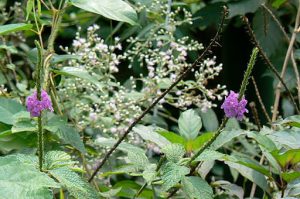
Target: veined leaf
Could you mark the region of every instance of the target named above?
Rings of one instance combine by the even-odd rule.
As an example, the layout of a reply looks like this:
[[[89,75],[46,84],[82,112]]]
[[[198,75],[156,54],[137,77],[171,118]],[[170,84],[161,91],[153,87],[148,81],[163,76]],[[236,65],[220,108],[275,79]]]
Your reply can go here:
[[[136,25],[137,23],[137,15],[134,9],[127,3],[121,0],[103,0],[99,1],[91,0],[71,0],[72,4],[75,6],[85,10],[91,12],[102,15],[103,16],[110,19],[126,22],[132,25]]]
[[[194,176],[190,176],[188,177],[184,177],[182,181],[183,189],[184,192],[188,199],[213,199],[213,191],[209,184],[206,181],[199,177]]]
[[[162,149],[163,154],[164,152],[166,156],[169,161],[176,163],[184,156],[185,152],[185,150],[183,146],[179,144],[170,144],[166,146]]]
[[[11,99],[1,98],[0,99],[0,113],[1,117],[0,118],[0,122],[7,124],[8,124],[12,125],[14,121],[13,115],[21,111],[26,111],[25,107],[24,107],[19,103],[16,101]]]
[[[162,167],[161,171],[162,175],[161,176],[163,183],[162,188],[165,192],[166,191],[176,185],[179,181],[183,179],[185,175],[187,175],[190,171],[190,169],[184,166],[181,166],[176,164],[172,162],[168,162]]]
[[[202,127],[202,122],[200,117],[194,110],[190,109],[186,111],[182,112],[178,121],[179,129],[180,134],[187,140],[192,140],[196,138],[199,132]]]
[[[61,168],[57,168],[49,171],[51,174],[53,176],[61,183],[65,186],[72,196],[73,196],[78,199],[86,198],[91,199],[98,199],[99,197],[98,193],[92,188],[90,184],[86,182],[76,173],[68,169],[68,168],[63,167]]]
[[[49,199],[54,198],[49,188],[50,187],[57,188],[61,187],[54,180],[44,173],[39,171],[37,167],[37,161],[36,157],[27,156],[21,157],[26,155],[9,155],[11,156],[1,157],[0,160],[0,198],[11,198],[26,199],[30,198],[33,199],[37,199],[44,198]]]

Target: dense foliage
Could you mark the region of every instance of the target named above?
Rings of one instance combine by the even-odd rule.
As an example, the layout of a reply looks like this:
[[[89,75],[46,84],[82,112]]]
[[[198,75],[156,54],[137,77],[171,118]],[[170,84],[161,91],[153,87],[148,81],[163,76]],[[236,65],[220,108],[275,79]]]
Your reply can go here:
[[[300,59],[300,1],[293,0],[86,0],[0,0],[0,198],[32,199],[51,198],[74,198],[83,199],[106,198],[187,198],[207,199],[280,198],[291,199],[300,197],[300,79],[298,63]]]

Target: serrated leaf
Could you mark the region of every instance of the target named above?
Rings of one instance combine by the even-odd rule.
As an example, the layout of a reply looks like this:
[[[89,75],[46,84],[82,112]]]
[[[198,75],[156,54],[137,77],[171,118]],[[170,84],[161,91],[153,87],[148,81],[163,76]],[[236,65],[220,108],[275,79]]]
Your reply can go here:
[[[78,132],[72,127],[67,124],[64,118],[61,117],[53,114],[49,114],[49,119],[44,127],[44,129],[45,129],[53,133],[65,143],[71,145],[83,153],[87,152],[86,151],[83,143]]]
[[[187,140],[192,140],[197,137],[197,136],[199,132],[202,127],[202,122],[200,117],[194,110],[190,109],[186,111],[182,112],[178,121],[179,129],[180,134]]]
[[[134,126],[133,131],[136,133],[141,136],[144,140],[149,141],[150,141],[156,144],[161,148],[171,143],[167,140],[167,139],[156,132],[154,127],[148,126],[139,125],[135,127]]]
[[[176,185],[179,181],[183,179],[185,175],[189,174],[190,170],[190,169],[184,166],[181,166],[176,164],[172,162],[168,162],[162,167],[161,172],[161,177],[163,182],[162,186],[162,190],[166,191]]]
[[[1,98],[0,99],[0,113],[1,117],[0,118],[0,122],[7,124],[8,124],[12,125],[14,122],[14,117],[13,119],[14,114],[15,114],[21,111],[26,111],[25,107],[24,107],[19,103],[16,101],[11,99]]]
[[[188,177],[184,177],[182,181],[183,189],[184,192],[188,199],[213,199],[213,191],[209,184],[206,181],[199,177],[194,176],[190,176]]]
[[[17,24],[9,24],[0,26],[0,35],[4,35],[9,33],[25,30],[30,30],[32,28],[32,24],[19,23]]]
[[[98,199],[99,197],[98,193],[97,193],[91,185],[85,181],[76,173],[64,167],[62,168],[58,168],[51,170],[48,172],[62,184],[65,186],[71,195],[78,199],[86,198],[91,199]]]
[[[85,10],[91,12],[102,15],[103,16],[110,19],[126,22],[132,25],[136,25],[137,19],[137,15],[134,9],[127,3],[121,0],[103,0],[99,1],[89,0],[71,0],[72,4],[75,6]]]
[[[74,164],[75,163],[71,160],[71,156],[65,152],[63,151],[50,151],[46,153],[45,158],[45,163],[44,167],[49,170],[56,168],[67,166],[70,166]]]
[[[150,183],[156,178],[157,174],[156,170],[157,166],[156,164],[151,164],[147,166],[143,172],[143,174],[142,174],[144,179],[145,179],[147,183]]]
[[[184,155],[186,151],[185,150],[183,146],[179,144],[170,144],[168,145],[163,148],[162,147],[162,151],[166,156],[166,158],[170,161],[175,163],[179,162],[179,161]]]
[[[35,157],[22,155],[9,155],[11,156],[1,157],[0,160],[0,198],[9,198],[28,199],[53,198],[52,194],[50,191],[49,187],[58,188],[60,187],[54,180],[44,173],[39,171],[37,167],[37,162]]]

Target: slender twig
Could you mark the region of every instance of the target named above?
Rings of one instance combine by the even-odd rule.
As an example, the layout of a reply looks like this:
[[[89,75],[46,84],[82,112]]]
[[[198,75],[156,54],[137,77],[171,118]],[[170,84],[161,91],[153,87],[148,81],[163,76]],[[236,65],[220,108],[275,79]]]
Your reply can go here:
[[[260,131],[261,127],[261,124],[259,118],[258,113],[255,102],[251,102],[250,104],[249,102],[249,105],[251,109],[252,115],[253,113],[253,118],[258,129],[256,130]]]
[[[289,97],[296,109],[297,113],[300,113],[299,109],[291,93],[283,79],[272,63],[267,56],[261,47],[251,27],[247,17],[244,16],[243,19],[246,25],[247,31],[249,35],[251,38],[251,40],[253,43],[259,50],[261,56],[265,62],[267,67],[272,71],[284,87]]]
[[[191,168],[189,175],[194,175],[194,171],[195,172],[197,167],[201,164],[201,161],[196,163],[197,164],[193,165],[194,160],[200,155],[208,148],[209,148],[221,133],[229,119],[228,117],[224,116],[224,117],[221,124],[212,138],[201,147],[199,151],[194,154],[187,163]],[[243,97],[245,93],[252,71],[256,61],[257,55],[259,51],[257,48],[254,48],[251,55],[250,60],[247,67],[246,71],[244,75],[239,93],[238,101],[239,100],[240,101]],[[180,189],[176,188],[166,197],[169,198],[176,194],[176,192]]]
[[[262,100],[260,93],[258,89],[258,87],[255,80],[253,76],[252,75],[251,79],[254,86],[255,92],[258,99],[260,105],[266,118],[270,124],[272,123],[271,119],[268,113],[267,112],[266,108]]]
[[[125,132],[122,137],[120,137],[110,150],[106,153],[101,161],[90,178],[89,182],[95,177],[98,172],[106,162],[109,158],[111,155],[116,149],[123,141],[131,131],[133,127],[141,121],[144,116],[150,112],[152,108],[156,106],[159,102],[162,99],[191,71],[200,65],[201,62],[205,56],[211,52],[211,48],[217,44],[217,41],[222,30],[223,25],[227,14],[227,9],[228,8],[224,7],[224,16],[222,20],[221,24],[216,34],[208,46],[201,54],[197,59],[192,65],[191,67],[186,68],[171,86],[167,89],[159,96],[154,100],[148,108],[144,110],[142,114],[134,120],[134,121],[128,128]]]
[[[291,55],[296,38],[296,30],[298,29],[300,20],[300,5],[299,3],[296,19],[294,29],[289,45],[285,58],[282,68],[281,74],[281,78],[284,78],[284,74],[285,75],[289,60],[290,60]],[[281,88],[282,86],[280,81],[277,85],[276,90],[275,99],[273,107],[272,121],[274,122],[275,121],[277,117],[277,113],[279,105],[279,103],[281,92]],[[297,108],[297,105],[296,106]]]

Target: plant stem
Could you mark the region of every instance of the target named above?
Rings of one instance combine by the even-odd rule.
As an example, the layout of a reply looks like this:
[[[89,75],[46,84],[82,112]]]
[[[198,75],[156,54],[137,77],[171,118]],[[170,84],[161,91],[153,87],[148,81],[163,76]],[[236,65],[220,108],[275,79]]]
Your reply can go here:
[[[284,62],[282,68],[281,74],[281,78],[284,78],[288,64],[289,61],[292,53],[294,44],[296,39],[297,30],[299,26],[300,20],[300,1],[299,4],[296,19],[294,29],[294,31],[290,40],[289,46],[286,54]],[[275,99],[273,107],[272,122],[273,122],[277,119],[277,115],[279,104],[280,97],[281,93],[281,89],[282,85],[280,81],[277,85],[276,90]],[[297,105],[296,106],[297,108]]]
[[[123,136],[118,139],[118,140],[109,151],[105,154],[103,158],[96,168],[89,180],[89,182],[91,182],[98,172],[110,157],[111,155],[124,140],[131,131],[133,127],[141,121],[144,117],[144,116],[150,112],[152,108],[156,106],[159,102],[162,99],[191,71],[198,66],[199,66],[204,57],[211,52],[212,51],[210,51],[213,46],[217,44],[217,41],[222,30],[224,22],[228,12],[226,7],[224,7],[224,14],[222,19],[221,24],[216,34],[208,46],[201,54],[193,64],[191,67],[185,69],[172,85],[153,101],[149,107],[145,109],[141,115],[137,118],[134,121],[128,128],[123,135]]]

